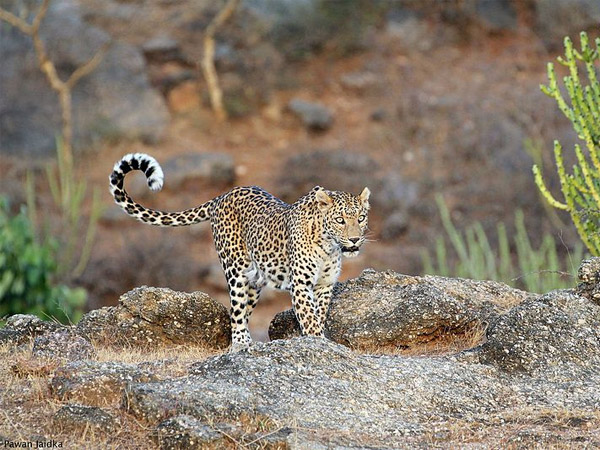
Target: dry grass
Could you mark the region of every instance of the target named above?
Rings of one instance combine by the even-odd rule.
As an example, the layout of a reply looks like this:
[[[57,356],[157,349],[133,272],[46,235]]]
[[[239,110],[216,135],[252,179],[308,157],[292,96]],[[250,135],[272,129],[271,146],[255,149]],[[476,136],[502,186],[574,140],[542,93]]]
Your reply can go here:
[[[470,324],[462,329],[451,332],[444,332],[433,338],[416,343],[408,347],[399,347],[394,345],[364,346],[356,350],[366,354],[387,355],[416,356],[441,356],[454,354],[466,350],[471,349],[485,342],[487,328],[483,323],[478,322]]]
[[[470,443],[476,447],[506,449],[554,449],[577,448],[597,448],[600,443],[600,412],[589,410],[568,410],[562,407],[552,408],[522,407],[508,410],[490,419],[486,423],[462,420],[455,420],[431,425],[431,429],[425,434],[417,437],[418,443],[429,447],[458,448]]]
[[[30,358],[30,348],[15,349],[7,345],[1,345],[0,353],[0,437],[15,441],[34,441],[42,439],[62,442],[63,448],[96,449],[148,448],[152,446],[150,435],[155,427],[140,422],[134,417],[126,413],[117,406],[103,408],[121,423],[116,432],[99,431],[87,426],[77,433],[61,431],[53,422],[54,416],[59,409],[69,402],[62,402],[53,397],[48,386],[54,372],[61,364],[55,361]],[[101,347],[97,349],[97,360],[102,361],[112,361],[136,364],[156,364],[153,370],[163,378],[185,376],[189,365],[215,354],[215,352],[203,348],[191,347],[181,347],[143,352],[133,349],[113,349]]]

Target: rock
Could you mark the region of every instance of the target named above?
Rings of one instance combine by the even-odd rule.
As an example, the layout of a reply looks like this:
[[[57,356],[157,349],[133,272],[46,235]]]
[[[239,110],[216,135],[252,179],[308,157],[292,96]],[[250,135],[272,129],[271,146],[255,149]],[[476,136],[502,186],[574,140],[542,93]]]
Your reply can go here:
[[[203,183],[211,186],[218,185],[231,186],[235,180],[235,166],[233,158],[229,155],[224,153],[210,152],[189,152],[166,160],[163,166],[169,184],[174,190],[178,190],[183,185],[188,182],[193,183],[194,187]]]
[[[415,183],[408,182],[396,173],[384,173],[376,161],[365,153],[351,152],[340,150],[333,151],[317,151],[295,155],[287,159],[283,165],[284,169],[279,178],[280,194],[285,201],[293,202],[308,192],[316,185],[321,185],[327,189],[347,191],[358,195],[366,185],[370,188],[372,195],[370,201],[373,211],[386,214],[398,211],[405,211],[418,201],[418,191]]]
[[[144,286],[133,290],[121,296],[118,306],[101,308],[85,314],[76,327],[78,333],[92,341],[115,346],[141,346],[146,347],[169,346],[181,344],[200,345],[212,348],[226,348],[230,343],[230,331],[229,314],[225,307],[202,292],[188,293],[177,292],[166,288],[153,288]]]
[[[577,287],[577,292],[581,295],[586,297],[591,300],[595,301],[596,303],[600,303],[600,257],[594,257],[589,259],[582,261],[578,270],[578,278],[581,282]]]
[[[326,0],[252,0],[244,2],[248,9],[246,16],[259,18],[266,36],[281,52],[288,61],[302,60],[315,54],[324,48],[331,48],[341,54],[347,54],[358,49],[364,48],[367,44],[372,26],[378,21],[382,8],[372,2],[333,2]]]
[[[170,190],[179,193],[186,187],[197,189],[201,187],[224,187],[231,186],[236,179],[234,159],[229,154],[214,152],[189,152],[168,159],[161,164],[165,177],[165,190]],[[143,197],[151,193],[147,186],[145,176],[139,176],[132,179],[129,190],[134,197]]]
[[[96,431],[101,431],[111,433],[117,430],[119,425],[118,421],[113,415],[98,407],[88,406],[73,404],[69,404],[61,407],[54,416],[53,421],[53,425],[63,432],[70,433],[75,433],[83,431],[90,428]]]
[[[94,348],[88,340],[75,334],[71,331],[67,330],[61,330],[50,333],[47,333],[41,336],[35,338],[33,344],[32,355],[36,357],[75,360],[91,359],[95,357],[96,353]]]
[[[307,129],[314,131],[326,131],[333,125],[333,114],[331,110],[325,106],[319,103],[305,101],[301,99],[295,98],[288,103],[288,109],[298,117],[300,118]]]
[[[495,320],[487,331],[487,341],[475,351],[482,363],[491,364],[510,374],[525,374],[557,381],[568,381],[578,377],[586,377],[591,373],[597,373],[600,366],[600,306],[569,290],[551,292],[540,297],[523,302]]]
[[[204,449],[210,446],[222,445],[227,442],[227,438],[222,434],[193,417],[188,415],[179,415],[168,419],[160,423],[156,428],[155,435],[161,449]]]
[[[6,323],[4,328],[0,329],[0,344],[9,343],[16,346],[27,342],[37,336],[64,328],[64,326],[55,322],[49,321],[44,321],[35,315],[23,314],[16,314],[6,318]]]
[[[476,0],[475,7],[475,12],[476,16],[487,31],[496,32],[510,30],[515,30],[517,26],[517,14],[513,0]]]
[[[381,210],[387,213],[391,213],[400,211],[406,213],[409,208],[417,203],[418,199],[418,189],[416,184],[406,181],[399,175],[395,173],[390,173],[385,175],[379,180],[374,180],[371,184],[377,192],[373,197],[373,204]]]
[[[136,47],[118,42],[112,42],[108,51],[94,72],[80,81],[73,90],[73,110],[75,142],[78,146],[87,145],[97,139],[121,137],[138,138],[155,143],[161,136],[170,118],[162,97],[148,83],[144,58]],[[0,71],[0,133],[2,139],[0,153],[8,154],[38,156],[55,156],[55,138],[60,129],[60,109],[57,96],[39,69],[30,39],[15,28],[4,25],[0,29],[0,58],[3,62]],[[112,41],[111,37],[99,28],[87,24],[83,19],[80,7],[74,0],[62,0],[52,2],[42,25],[42,39],[46,45],[49,57],[54,63],[63,79],[88,60],[102,47]],[[17,12],[17,2],[10,0],[7,9]]]
[[[62,401],[75,401],[85,405],[100,406],[112,404],[119,401],[126,386],[132,382],[152,382],[157,380],[156,376],[149,372],[141,369],[132,364],[113,362],[78,361],[69,363],[57,369],[50,383],[51,393]]]
[[[368,184],[374,181],[373,173],[379,171],[379,166],[376,161],[364,153],[349,152],[342,150],[334,151],[317,151],[295,155],[288,158],[284,163],[282,172],[279,177],[278,182],[280,194],[285,201],[293,202],[308,192],[317,184],[329,189],[360,193],[365,186],[370,186],[373,197],[378,192]],[[352,177],[347,176],[352,172]]]
[[[341,85],[347,89],[359,92],[364,92],[372,89],[378,86],[379,82],[379,78],[375,73],[367,71],[356,71],[343,74],[340,79]]]
[[[393,8],[387,13],[386,34],[403,48],[407,51],[426,52],[431,51],[434,47],[437,41],[434,29],[415,12],[405,8]]]
[[[459,335],[485,325],[512,305],[522,302],[530,295],[497,282],[454,279],[434,276],[416,277],[397,274],[391,271],[379,272],[367,269],[356,279],[336,284],[325,327],[325,334],[334,341],[352,348],[367,350],[414,347],[441,337]],[[269,327],[269,338],[282,339],[299,335],[299,326],[291,309],[276,315]]]
[[[184,412],[200,421],[234,421],[243,416],[260,414],[282,425],[294,423],[293,429],[318,430],[321,441],[338,440],[347,445],[361,436],[363,447],[397,444],[403,435],[422,431],[434,416],[438,421],[453,417],[468,420],[519,402],[513,388],[499,381],[489,367],[463,364],[436,358],[401,358],[361,355],[325,339],[307,337],[290,340],[256,344],[246,351],[214,357],[193,366],[190,376],[162,382],[130,385],[125,396],[127,411],[141,420],[152,422]],[[296,436],[290,435],[289,442]]]
[[[550,43],[554,44],[558,47],[562,45],[562,41],[565,36],[570,36],[574,39],[580,31],[587,30],[597,26],[600,21],[600,3],[594,0],[535,0],[535,15],[534,20],[540,35]]]
[[[373,110],[370,115],[369,117],[371,121],[378,122],[382,122],[387,119],[389,115],[387,111],[383,108],[378,108],[374,110]]]
[[[381,237],[386,240],[395,238],[402,235],[407,231],[409,224],[409,218],[407,214],[401,210],[397,212],[393,213],[385,218],[381,226]]]
[[[165,34],[161,34],[150,39],[142,44],[142,50],[147,60],[156,63],[162,63],[182,59],[181,51],[178,42],[170,36]]]

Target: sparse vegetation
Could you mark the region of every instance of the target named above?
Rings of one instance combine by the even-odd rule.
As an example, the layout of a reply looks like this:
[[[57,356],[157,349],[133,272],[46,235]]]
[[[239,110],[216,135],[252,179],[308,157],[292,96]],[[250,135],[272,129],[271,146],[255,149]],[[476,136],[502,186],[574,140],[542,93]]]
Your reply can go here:
[[[50,164],[46,166],[46,180],[51,192],[54,206],[58,212],[58,224],[52,230],[46,224],[40,223],[37,211],[36,201],[38,197],[40,180],[36,180],[32,172],[28,172],[26,187],[28,209],[32,225],[38,229],[45,230],[51,230],[47,234],[57,240],[59,244],[57,255],[59,264],[57,270],[57,274],[63,281],[68,282],[80,276],[85,269],[89,260],[96,233],[98,220],[102,211],[99,188],[94,188],[87,226],[82,225],[85,217],[83,208],[86,198],[87,184],[81,175],[75,175],[72,157],[65,158],[65,149],[64,144],[60,138],[57,142],[57,162],[56,167]],[[49,236],[39,236],[46,240]]]
[[[534,249],[525,226],[524,215],[520,209],[515,212],[515,234],[512,240],[508,237],[505,224],[501,223],[497,224],[497,233],[498,251],[493,249],[481,223],[477,222],[460,232],[453,223],[448,208],[440,194],[436,199],[444,229],[454,254],[450,256],[445,236],[438,236],[433,257],[428,251],[422,253],[424,272],[445,276],[502,281],[512,286],[521,287],[530,292],[544,293],[551,290],[572,287],[574,283],[574,273],[583,255],[583,248],[579,244],[561,262],[555,239],[550,235],[544,234],[540,248]],[[517,265],[513,261],[512,248],[515,248]],[[458,262],[452,264],[455,255]]]
[[[595,256],[600,255],[600,86],[597,76],[598,64],[600,60],[600,38],[595,39],[595,47],[591,45],[587,34],[583,31],[580,35],[581,51],[575,49],[570,37],[564,39],[565,55],[558,58],[558,62],[569,70],[569,75],[564,77],[563,81],[570,103],[568,104],[559,85],[553,63],[548,63],[547,72],[549,84],[540,86],[543,92],[554,99],[562,112],[571,122],[577,135],[585,144],[585,152],[578,143],[574,146],[577,163],[572,167],[572,173],[567,173],[564,162],[563,149],[559,141],[554,140],[554,155],[562,193],[564,200],[560,201],[552,194],[543,178],[540,166],[536,164],[533,168],[536,183],[544,198],[555,208],[569,212],[580,237],[590,253]],[[584,64],[589,84],[584,84],[579,73],[579,65]]]

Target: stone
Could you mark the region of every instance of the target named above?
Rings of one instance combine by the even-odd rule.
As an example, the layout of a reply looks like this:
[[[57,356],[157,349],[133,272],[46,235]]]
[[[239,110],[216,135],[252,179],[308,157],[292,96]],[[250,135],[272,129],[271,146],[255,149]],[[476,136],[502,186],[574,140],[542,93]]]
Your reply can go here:
[[[407,51],[426,52],[432,50],[437,42],[435,30],[424,20],[415,12],[405,8],[392,8],[387,14],[386,33],[391,39]]]
[[[152,38],[142,44],[142,49],[145,56],[148,60],[154,63],[162,63],[182,59],[181,51],[178,41],[166,34],[160,34]]]
[[[163,169],[170,188],[177,191],[187,182],[193,183],[194,187],[205,184],[212,186],[231,186],[235,181],[235,165],[232,156],[225,153],[213,152],[190,152],[176,156],[165,161]]]
[[[349,347],[362,350],[411,348],[444,336],[461,335],[476,328],[484,326],[507,309],[507,305],[519,304],[531,295],[498,282],[453,279],[435,276],[415,277],[397,274],[391,271],[379,272],[367,269],[356,279],[336,284],[325,327],[325,333],[331,340]],[[276,315],[269,327],[269,336],[273,341],[299,335],[300,330],[292,309]]]
[[[597,26],[600,21],[600,3],[594,0],[535,0],[535,14],[534,18],[536,27],[541,36],[549,43],[558,48],[562,48],[562,42],[565,36],[570,36],[574,39],[580,31],[587,30]]]
[[[314,131],[326,131],[332,126],[334,118],[333,113],[328,107],[316,102],[311,102],[296,98],[293,98],[288,104],[288,109],[299,118],[307,129]]]
[[[210,446],[222,445],[227,442],[227,438],[216,430],[193,417],[188,415],[180,415],[170,418],[162,422],[155,429],[155,437],[161,449],[179,449],[183,450],[188,449],[204,449]]]
[[[132,382],[152,382],[158,379],[155,375],[132,364],[113,362],[79,361],[67,363],[56,370],[50,384],[50,390],[55,397],[62,401],[72,401],[91,406],[103,406],[113,404],[119,401],[126,386]]]
[[[91,359],[95,357],[96,353],[94,348],[88,340],[81,336],[76,335],[70,330],[66,329],[44,334],[35,338],[33,342],[32,355],[37,357],[57,359],[78,360]]]
[[[475,13],[477,17],[487,31],[496,32],[509,30],[514,31],[517,26],[517,14],[513,0],[476,0],[475,7]]]
[[[65,326],[51,321],[45,321],[34,315],[26,314],[15,314],[6,319],[5,327],[0,330],[0,344],[7,343],[16,346],[28,342],[35,337],[45,333],[60,330]]]
[[[600,257],[594,257],[589,259],[582,261],[578,270],[578,278],[580,282],[576,289],[578,293],[597,303],[600,303]]]
[[[319,150],[292,156],[286,160],[283,166],[285,168],[278,179],[279,191],[284,201],[293,202],[308,192],[316,185],[320,185],[327,189],[347,191],[358,195],[365,186],[369,187],[372,193],[370,200],[371,206],[373,211],[387,214],[399,211],[405,211],[418,201],[418,192],[416,184],[407,181],[397,173],[386,173],[375,160],[366,153],[341,150]]]
[[[89,406],[74,404],[69,404],[61,407],[56,413],[53,418],[53,425],[63,432],[70,433],[75,433],[83,431],[90,428],[97,431],[101,431],[111,433],[118,429],[119,423],[117,419],[111,414],[99,407]]]
[[[197,345],[220,349],[225,348],[230,344],[230,330],[229,313],[225,307],[202,292],[188,293],[178,292],[165,288],[155,288],[142,286],[121,296],[118,306],[101,308],[85,314],[76,327],[77,332],[91,341],[114,346],[128,346],[156,348],[158,346],[172,346],[182,344]]]
[[[401,210],[397,212],[393,213],[385,218],[381,226],[381,235],[382,239],[386,240],[393,239],[402,235],[407,231],[409,224],[409,218],[407,214]]]
[[[164,190],[181,193],[186,187],[196,189],[203,187],[218,187],[225,188],[233,185],[236,179],[234,158],[226,153],[214,152],[187,152],[168,159],[161,163],[165,177]],[[132,177],[129,190],[134,198],[141,198],[153,194],[148,188],[146,178],[139,172],[136,177]],[[178,88],[171,92],[177,92]],[[183,88],[185,84],[179,87]]]
[[[375,73],[367,71],[356,71],[343,74],[340,78],[340,82],[343,87],[347,89],[361,93],[373,89],[379,85],[379,78]]]
[[[557,290],[536,298],[527,300],[494,320],[487,331],[487,341],[474,351],[482,363],[493,365],[503,371],[512,374],[526,374],[530,376],[542,377],[558,382],[571,380],[580,377],[588,377],[590,373],[597,373],[600,366],[600,306],[570,290]]]
[[[112,40],[110,36],[99,28],[85,22],[80,6],[73,0],[52,1],[41,30],[42,39],[46,45],[48,54],[64,79],[75,69],[90,59],[104,45],[112,43],[102,61],[93,73],[81,80],[73,90],[73,112],[75,145],[81,147],[100,139],[122,137],[155,142],[160,139],[170,117],[162,96],[150,86],[145,70],[146,66],[142,53],[134,46]],[[0,154],[39,156],[54,156],[56,151],[56,135],[60,130],[60,109],[57,96],[38,67],[30,39],[15,28],[3,24],[0,28],[0,59],[2,63],[0,70],[0,126],[1,143]],[[9,0],[5,8],[17,12],[18,2]]]

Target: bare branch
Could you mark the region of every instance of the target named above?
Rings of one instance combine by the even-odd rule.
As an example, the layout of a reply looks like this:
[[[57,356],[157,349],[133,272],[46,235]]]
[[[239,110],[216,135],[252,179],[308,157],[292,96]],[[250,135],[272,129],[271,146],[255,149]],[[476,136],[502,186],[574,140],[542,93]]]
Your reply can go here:
[[[43,20],[45,17],[49,7],[50,1],[51,0],[43,0],[40,8],[38,12],[34,18],[32,25],[33,28],[36,32],[40,30],[39,29]]]
[[[218,76],[214,64],[215,41],[214,36],[218,29],[232,16],[241,0],[229,0],[223,8],[211,22],[207,27],[204,38],[204,55],[201,64],[208,88],[212,107],[219,121],[223,121],[227,119],[227,113],[223,105],[222,96],[222,92],[219,85]]]
[[[214,36],[216,32],[233,14],[235,10],[240,2],[240,0],[228,0],[228,1],[221,11],[213,19],[208,26],[206,30],[206,35]]]
[[[22,32],[27,35],[32,35],[32,26],[22,19],[0,7],[0,20],[2,20],[17,28]]]
[[[107,43],[100,48],[94,55],[94,56],[81,66],[76,69],[71,75],[67,81],[66,84],[69,88],[73,88],[81,78],[85,77],[96,69],[103,59],[111,43]]]

